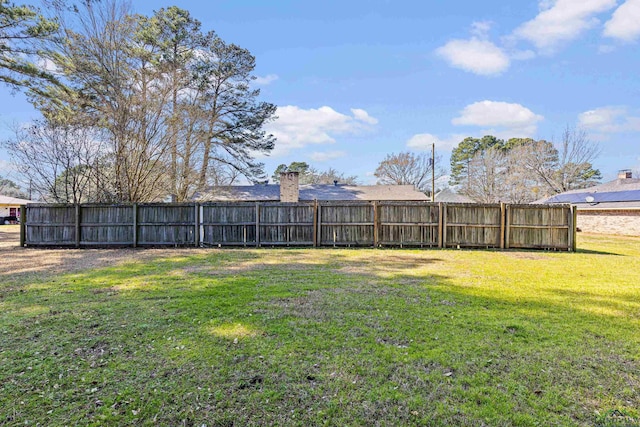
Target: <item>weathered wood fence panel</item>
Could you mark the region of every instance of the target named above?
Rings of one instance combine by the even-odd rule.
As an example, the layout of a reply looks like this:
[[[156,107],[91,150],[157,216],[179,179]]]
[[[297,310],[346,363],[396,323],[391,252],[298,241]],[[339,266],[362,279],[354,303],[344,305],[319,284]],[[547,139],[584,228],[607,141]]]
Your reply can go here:
[[[378,202],[377,227],[378,232],[377,241],[380,246],[438,246],[439,215],[440,215],[438,203],[404,202],[385,202]]]
[[[261,205],[259,211],[259,244],[270,245],[282,245],[309,246],[314,245],[314,222],[315,208],[313,203],[272,203]]]
[[[256,222],[258,206],[256,203],[243,203],[212,203],[201,206],[201,241],[203,245],[210,246],[227,246],[225,245],[238,246],[257,245],[256,235]]]
[[[183,246],[196,244],[196,205],[192,204],[140,204],[137,208],[137,215],[138,239],[137,244],[142,246],[171,245]]]
[[[506,239],[508,248],[537,248],[570,250],[572,245],[573,232],[571,224],[572,220],[571,210],[567,211],[566,206],[550,205],[542,209],[535,205],[508,205],[507,210],[509,221],[508,233]]]
[[[76,208],[72,205],[28,205],[27,211],[28,223],[26,230],[26,242],[30,245],[39,245],[76,246]]]
[[[479,247],[533,249],[575,250],[575,209],[568,205],[455,204],[399,201],[367,202],[331,201],[293,203],[259,202],[226,202],[208,203],[108,205],[56,205],[32,204],[24,207],[24,238],[20,242],[29,246],[191,246],[352,246]]]
[[[443,243],[444,247],[492,247],[497,248],[501,247],[501,236],[502,228],[501,209],[500,205],[478,204],[446,204],[444,211],[444,219],[445,221]]]
[[[112,205],[108,206],[100,205],[82,205],[81,211],[80,232],[81,236],[80,245],[116,245],[125,246],[132,245],[134,241],[133,230],[133,221],[134,207],[130,205]]]
[[[374,203],[368,202],[324,202],[319,205],[319,232],[318,241],[320,246],[374,246]]]

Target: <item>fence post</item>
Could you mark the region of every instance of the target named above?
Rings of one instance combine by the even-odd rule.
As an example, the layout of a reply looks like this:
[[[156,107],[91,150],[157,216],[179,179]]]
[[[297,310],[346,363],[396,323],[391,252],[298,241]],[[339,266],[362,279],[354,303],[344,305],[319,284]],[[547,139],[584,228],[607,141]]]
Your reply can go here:
[[[133,248],[137,248],[138,238],[138,226],[137,222],[138,216],[137,214],[138,210],[138,206],[135,202],[132,206],[132,219],[133,217],[132,232],[133,241],[132,244]]]
[[[81,211],[80,204],[76,202],[75,207],[75,247],[78,248],[80,247],[81,235],[80,237],[81,229],[80,225],[81,217]]]
[[[567,219],[567,251],[571,252],[573,247],[573,229],[574,225],[573,220],[573,210],[571,206],[562,210],[563,214],[567,216],[566,221]]]
[[[443,246],[442,233],[442,229],[443,209],[442,202],[438,202],[438,222],[436,230],[437,234],[437,238],[438,248],[442,248]]]
[[[26,222],[27,218],[26,209],[26,205],[21,205],[20,208],[20,247],[25,247],[26,243]]]
[[[373,220],[374,224],[373,235],[373,244],[374,248],[378,246],[379,235],[378,237],[379,230],[379,219],[378,206],[376,201],[373,201]]]
[[[202,247],[204,246],[205,233],[204,224],[204,207],[203,205],[199,205],[199,236],[199,246]]]
[[[504,241],[505,239],[504,247],[505,249],[509,249],[510,245],[509,246],[510,234],[510,225],[511,219],[510,210],[510,206],[509,204],[505,204],[505,232]]]
[[[442,248],[446,248],[446,244],[447,244],[446,240],[447,222],[447,204],[443,202],[442,206],[441,227],[441,236]]]
[[[505,225],[506,217],[506,212],[505,205],[502,201],[500,204],[501,215],[500,230],[500,247],[501,249],[505,249],[505,241],[506,223]]]
[[[256,230],[255,228],[256,240],[256,247],[260,247],[260,203],[256,201],[255,216],[255,224]]]
[[[318,202],[316,198],[314,201],[313,223],[313,247],[317,247],[318,245],[317,237],[318,235]]]
[[[572,242],[572,251],[576,253],[577,247],[577,215],[578,215],[577,211],[577,207],[576,205],[572,205],[571,210],[571,214],[573,221],[573,226],[571,231],[570,229],[570,233],[571,233],[573,237]]]
[[[321,203],[318,203],[317,222],[317,234],[315,237],[317,242],[317,246],[322,246],[322,242],[321,238],[322,234],[322,207]]]
[[[195,203],[194,204],[194,246],[197,247],[199,246],[199,229],[200,231],[199,222],[199,207],[197,202]]]

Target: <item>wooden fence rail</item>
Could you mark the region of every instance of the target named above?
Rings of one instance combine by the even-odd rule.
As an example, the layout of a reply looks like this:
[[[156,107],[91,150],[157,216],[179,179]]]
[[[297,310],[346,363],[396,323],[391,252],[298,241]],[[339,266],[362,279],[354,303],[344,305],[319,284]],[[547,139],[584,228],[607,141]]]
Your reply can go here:
[[[368,202],[338,201],[318,201],[294,203],[264,202],[232,202],[165,204],[131,204],[115,205],[93,204],[70,205],[32,204],[22,207],[21,246],[66,246],[70,247],[137,246],[290,246],[441,247],[468,247],[575,250],[575,208],[570,205],[451,204],[443,203],[392,201]]]

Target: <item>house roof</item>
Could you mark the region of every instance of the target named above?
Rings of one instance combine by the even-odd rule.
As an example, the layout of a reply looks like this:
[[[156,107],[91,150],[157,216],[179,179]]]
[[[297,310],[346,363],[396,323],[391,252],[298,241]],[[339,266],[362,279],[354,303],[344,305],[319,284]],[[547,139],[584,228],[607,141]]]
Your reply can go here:
[[[543,201],[543,203],[569,203],[574,204],[580,209],[629,209],[640,208],[640,179],[627,178],[625,179],[617,179],[609,182],[584,189],[573,190],[558,194]]]
[[[363,186],[341,185],[299,185],[299,200],[304,201],[320,200],[329,201],[359,200],[368,201],[394,200],[417,201],[425,201],[430,200],[425,194],[417,190],[411,185],[381,185]],[[258,185],[240,186],[212,187],[206,192],[196,194],[194,198],[201,201],[278,201],[280,197],[280,186],[276,184],[267,185],[259,184]]]
[[[28,204],[33,202],[29,200],[16,198],[13,197],[0,195],[0,205],[7,205],[16,206]]]
[[[446,188],[435,194],[435,202],[454,203],[475,203],[475,201],[469,197],[453,192],[450,188]]]

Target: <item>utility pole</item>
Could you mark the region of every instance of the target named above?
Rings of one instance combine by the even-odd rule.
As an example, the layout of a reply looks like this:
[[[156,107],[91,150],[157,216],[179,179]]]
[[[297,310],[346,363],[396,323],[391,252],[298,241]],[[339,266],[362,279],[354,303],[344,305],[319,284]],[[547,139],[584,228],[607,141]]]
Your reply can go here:
[[[432,155],[431,159],[432,177],[432,188],[431,201],[435,203],[435,143],[432,143]]]

